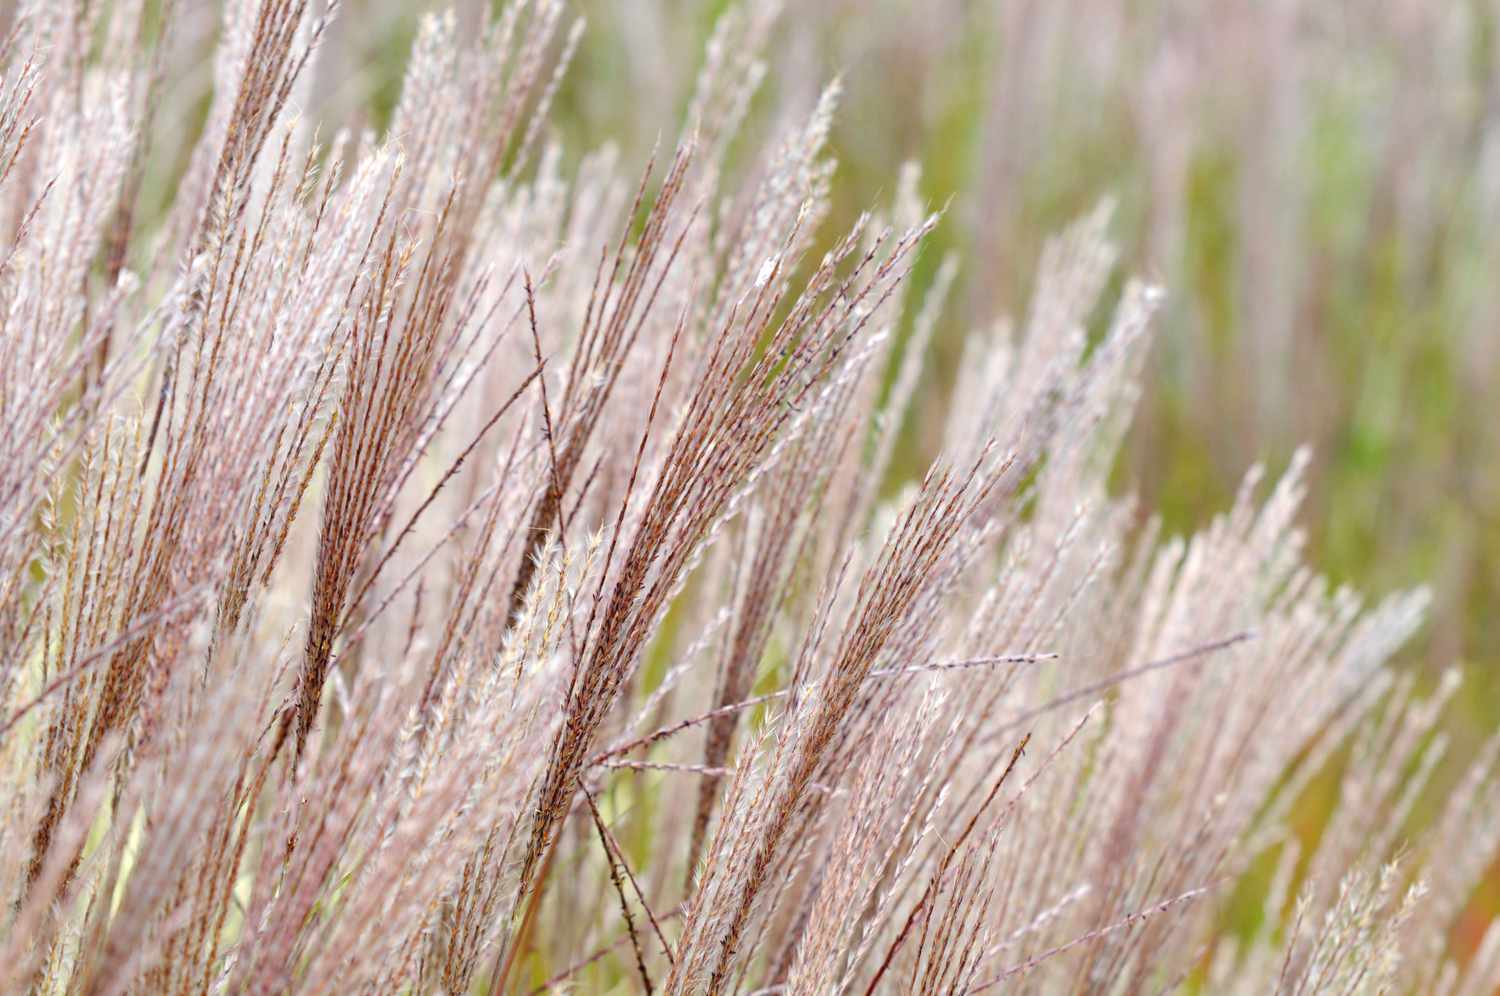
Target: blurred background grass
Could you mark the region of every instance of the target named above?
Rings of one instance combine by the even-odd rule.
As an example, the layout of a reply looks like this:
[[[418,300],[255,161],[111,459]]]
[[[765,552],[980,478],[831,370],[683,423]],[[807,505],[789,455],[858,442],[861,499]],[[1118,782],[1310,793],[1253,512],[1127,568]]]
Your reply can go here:
[[[1304,517],[1313,561],[1330,576],[1372,596],[1425,582],[1436,595],[1430,624],[1404,658],[1432,681],[1447,665],[1464,665],[1469,680],[1451,725],[1471,743],[1500,720],[1500,626],[1491,610],[1500,604],[1500,347],[1494,326],[1500,294],[1495,267],[1500,184],[1500,5],[1491,0],[1215,0],[925,0],[830,0],[788,5],[772,33],[767,72],[741,150],[806,113],[829,78],[841,76],[845,93],[830,143],[838,162],[833,231],[891,195],[902,162],[920,163],[925,196],[949,210],[922,266],[927,280],[946,251],[960,252],[962,274],[936,341],[933,371],[903,459],[912,474],[931,457],[937,412],[945,406],[966,328],[1023,311],[1042,241],[1106,196],[1114,198],[1123,272],[1145,275],[1169,291],[1139,416],[1119,476],[1175,532],[1194,528],[1225,507],[1249,465],[1264,460],[1276,471],[1299,443],[1313,445],[1315,473]],[[677,133],[706,41],[726,3],[573,0],[590,25],[552,116],[570,155],[613,139],[631,163]],[[391,21],[389,58],[399,60],[414,14]]]

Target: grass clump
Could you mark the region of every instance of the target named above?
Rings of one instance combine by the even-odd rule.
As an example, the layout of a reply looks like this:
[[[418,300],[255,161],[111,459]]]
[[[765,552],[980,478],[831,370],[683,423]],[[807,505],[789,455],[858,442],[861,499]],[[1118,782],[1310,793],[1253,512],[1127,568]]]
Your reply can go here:
[[[1421,623],[1421,591],[1367,605],[1306,567],[1296,521],[1308,456],[1266,488],[1253,470],[1229,510],[1199,533],[1175,539],[1108,485],[1136,404],[1160,289],[1117,278],[1107,205],[1084,216],[1042,250],[1023,320],[976,322],[941,427],[941,457],[906,483],[892,465],[958,262],[939,261],[921,289],[910,278],[936,223],[907,168],[884,206],[832,232],[830,135],[839,85],[730,169],[730,152],[762,75],[768,22],[731,10],[713,36],[678,140],[634,172],[609,148],[568,161],[543,124],[581,35],[560,2],[515,3],[492,17],[425,19],[385,129],[332,131],[315,106],[312,69],[339,12],[302,0],[230,0],[222,10],[206,121],[178,150],[156,112],[199,17],[187,4],[22,4],[0,49],[0,414],[0,750],[6,801],[0,820],[0,990],[79,993],[922,992],[1479,992],[1500,973],[1500,929],[1470,952],[1451,937],[1500,841],[1499,739],[1487,742],[1420,833],[1408,816],[1447,746],[1437,720],[1456,680],[1427,695],[1385,664]],[[1315,779],[1336,780],[1337,804],[1310,834],[1298,803]],[[164,211],[139,209],[165,162],[180,164]],[[1230,930],[1231,901],[1259,912]]]

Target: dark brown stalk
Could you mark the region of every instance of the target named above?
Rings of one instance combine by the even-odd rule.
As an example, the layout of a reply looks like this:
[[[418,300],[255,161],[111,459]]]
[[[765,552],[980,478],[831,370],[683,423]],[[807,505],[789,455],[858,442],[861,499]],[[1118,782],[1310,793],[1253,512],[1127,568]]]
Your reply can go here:
[[[611,880],[617,896],[635,957],[636,964],[644,989],[648,994],[655,991],[645,964],[645,960],[629,903],[622,884],[616,855],[608,837],[607,829],[587,786],[580,781],[579,786],[588,807],[605,853]]]

